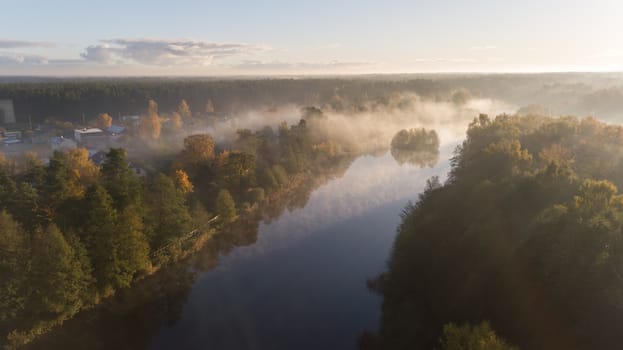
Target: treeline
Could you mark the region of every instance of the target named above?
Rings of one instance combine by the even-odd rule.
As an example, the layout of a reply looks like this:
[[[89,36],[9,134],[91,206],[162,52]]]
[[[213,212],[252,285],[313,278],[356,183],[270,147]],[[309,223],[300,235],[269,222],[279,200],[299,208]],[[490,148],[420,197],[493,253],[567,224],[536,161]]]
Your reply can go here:
[[[517,106],[538,105],[551,113],[585,115],[592,115],[596,113],[601,117],[613,117],[620,116],[623,92],[623,76],[615,74],[559,74],[423,75],[366,76],[345,78],[222,79],[161,78],[75,79],[30,79],[8,78],[0,79],[0,99],[13,99],[18,122],[26,124],[29,116],[35,124],[49,118],[75,123],[81,121],[83,113],[88,120],[94,118],[104,110],[114,116],[144,114],[148,100],[158,100],[163,110],[174,110],[181,99],[186,99],[197,116],[215,114],[224,117],[249,110],[268,109],[288,104],[325,106],[339,111],[356,112],[370,104],[387,105],[399,94],[416,94],[428,100],[461,102],[470,97],[498,99]]]
[[[189,107],[199,115],[215,113],[226,116],[252,109],[272,108],[288,104],[301,105],[328,105],[338,108],[361,105],[371,101],[387,101],[394,93],[411,92],[428,97],[447,92],[447,88],[438,83],[428,79],[397,80],[349,79],[328,78],[324,79],[271,79],[235,80],[168,79],[155,78],[151,79],[108,79],[58,80],[35,82],[8,82],[0,83],[0,99],[13,99],[18,122],[27,123],[29,115],[33,122],[41,122],[50,117],[69,122],[81,122],[83,113],[88,120],[94,118],[104,110],[114,117],[121,115],[137,115],[145,112],[148,99],[158,101],[163,110],[174,110],[181,99],[188,101]]]
[[[274,217],[287,206],[306,201],[306,197],[298,198],[294,186],[313,176],[337,167],[353,159],[352,151],[333,142],[320,131],[327,120],[317,109],[304,110],[304,117],[298,124],[290,126],[283,124],[275,131],[269,127],[257,132],[242,130],[229,149],[220,149],[209,134],[189,135],[184,141],[184,148],[164,172],[139,177],[130,166],[123,149],[110,149],[101,167],[94,166],[84,148],[55,153],[46,166],[32,155],[21,161],[6,159],[0,160],[0,336],[11,346],[25,343],[56,324],[132,283],[136,279],[151,273],[157,267],[185,256],[208,238],[209,229],[207,225],[215,216],[218,227],[235,223],[239,215],[253,211],[265,203],[275,208],[262,210],[262,215]]]
[[[448,181],[442,186],[436,178],[431,179],[417,203],[408,205],[404,210],[387,270],[370,284],[383,296],[382,319],[379,333],[373,336],[367,334],[362,338],[363,348],[382,349],[433,348],[440,345],[439,340],[446,323],[474,324],[489,320],[497,333],[524,349],[618,349],[623,340],[619,327],[623,319],[623,197],[617,189],[623,187],[623,127],[610,125],[591,119],[499,116],[493,120],[482,114],[469,127],[466,140],[456,151]]]
[[[175,182],[179,179],[161,174],[141,180],[129,166],[123,149],[110,149],[100,170],[91,162],[85,149],[75,149],[66,153],[56,152],[46,167],[32,157],[20,172],[15,172],[15,164],[7,160],[0,167],[0,330],[3,340],[18,344],[29,341],[32,336],[71,316],[81,309],[97,303],[101,298],[111,295],[116,289],[126,287],[135,279],[150,272],[154,265],[163,264],[165,259],[175,259],[183,247],[175,240],[201,225],[191,219],[191,212],[206,212]],[[153,254],[165,246],[170,248],[163,254]],[[200,214],[195,217],[204,219]]]
[[[318,143],[300,142],[312,146],[300,148],[295,140],[316,139],[317,128],[312,126],[318,122],[307,122],[291,127],[281,127],[277,132],[265,130],[257,133],[242,130],[234,148],[225,152],[216,144],[214,154],[210,152],[211,138],[201,135],[190,137],[186,142],[187,148],[170,167],[176,171],[184,168],[192,174],[194,194],[203,193],[200,197],[207,207],[213,203],[221,191],[219,183],[225,183],[225,179],[219,177],[224,171],[219,169],[219,158],[224,159],[228,155],[256,150],[268,155],[256,157],[255,174],[241,181],[252,183],[254,187],[246,189],[232,189],[232,197],[240,198],[236,206],[237,217],[232,223],[217,230],[206,242],[201,251],[181,262],[167,266],[156,273],[136,282],[131,288],[118,291],[115,296],[104,301],[95,308],[79,314],[30,344],[25,349],[76,348],[142,348],[149,345],[149,340],[161,327],[172,324],[181,317],[182,308],[198,272],[208,270],[217,265],[218,259],[236,247],[253,244],[257,241],[260,222],[267,222],[280,216],[284,211],[304,207],[313,191],[330,180],[343,175],[358,154],[332,142]],[[288,171],[297,164],[303,164],[296,172]],[[329,143],[335,145],[332,154],[327,153]],[[207,149],[206,153],[189,151],[202,148]],[[134,332],[118,332],[125,326]],[[191,154],[203,154],[203,156],[192,159]],[[267,163],[266,159],[274,159],[274,164]],[[254,203],[253,197],[264,200]],[[199,170],[196,174],[192,169]]]

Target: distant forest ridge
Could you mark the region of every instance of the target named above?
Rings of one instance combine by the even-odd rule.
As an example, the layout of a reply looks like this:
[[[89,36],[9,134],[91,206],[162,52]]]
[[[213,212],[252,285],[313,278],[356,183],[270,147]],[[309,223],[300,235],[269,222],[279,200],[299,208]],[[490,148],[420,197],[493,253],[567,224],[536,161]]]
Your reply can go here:
[[[148,99],[157,100],[162,110],[174,110],[181,99],[185,99],[192,110],[199,114],[215,113],[223,117],[254,109],[268,109],[287,104],[303,106],[312,105],[322,106],[331,105],[335,110],[356,112],[358,106],[373,101],[381,104],[396,94],[411,93],[433,100],[450,100],[458,91],[469,97],[495,99],[504,101],[520,107],[538,107],[538,111],[555,114],[591,115],[604,118],[618,117],[623,107],[623,75],[612,73],[553,73],[549,74],[459,74],[379,75],[344,77],[304,77],[253,78],[243,77],[221,78],[76,78],[6,77],[0,78],[0,99],[13,99],[18,123],[26,123],[28,116],[35,122],[41,122],[50,117],[59,120],[75,122],[81,120],[83,116],[90,119],[104,112],[115,116],[144,114]]]

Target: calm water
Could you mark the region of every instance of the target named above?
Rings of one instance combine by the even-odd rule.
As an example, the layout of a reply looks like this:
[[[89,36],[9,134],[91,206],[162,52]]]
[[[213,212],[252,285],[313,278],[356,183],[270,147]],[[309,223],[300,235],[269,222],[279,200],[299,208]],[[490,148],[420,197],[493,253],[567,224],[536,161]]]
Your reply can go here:
[[[170,326],[163,326],[152,339],[150,349],[322,349],[355,349],[357,336],[365,329],[376,329],[380,315],[380,297],[366,290],[366,279],[379,273],[383,268],[390,251],[401,210],[409,199],[414,200],[428,177],[447,172],[447,161],[440,162],[435,168],[422,169],[411,166],[397,166],[390,154],[378,158],[363,157],[355,161],[344,176],[315,191],[304,208],[286,213],[273,223],[260,225],[258,240],[253,246],[238,248],[220,261],[216,268],[200,275],[194,284],[182,312],[180,320]],[[450,147],[441,150],[447,155]]]
[[[123,293],[114,301],[96,311],[84,313],[38,342],[36,348],[177,349],[355,349],[358,335],[365,329],[376,330],[380,315],[380,297],[366,290],[366,280],[382,271],[392,245],[401,210],[408,200],[415,200],[429,177],[439,175],[443,178],[449,169],[448,160],[456,142],[444,142],[443,137],[439,164],[432,168],[421,168],[410,165],[399,166],[389,153],[379,157],[365,156],[354,161],[342,178],[332,180],[312,193],[305,207],[286,212],[271,223],[261,223],[256,242],[248,246],[238,247],[217,259],[205,257],[206,262],[174,271],[131,292]]]

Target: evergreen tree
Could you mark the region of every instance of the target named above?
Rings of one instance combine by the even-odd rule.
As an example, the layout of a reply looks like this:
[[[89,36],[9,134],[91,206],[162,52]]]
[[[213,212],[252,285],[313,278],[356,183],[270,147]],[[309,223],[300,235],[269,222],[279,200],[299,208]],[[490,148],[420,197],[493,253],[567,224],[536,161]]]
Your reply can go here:
[[[12,200],[12,205],[8,208],[15,219],[18,222],[28,231],[32,231],[37,225],[41,224],[40,199],[37,190],[30,184],[26,182],[23,182],[18,184],[17,190]]]
[[[188,233],[192,229],[191,224],[192,220],[185,204],[184,194],[176,188],[174,183],[170,178],[163,174],[158,174],[151,182],[148,186],[145,196],[146,223],[148,223],[147,231],[153,246],[156,249],[166,243],[172,238]]]
[[[13,220],[11,216],[4,211],[0,211],[0,329],[3,329],[5,324],[11,325],[11,320],[16,318],[24,309],[28,294],[27,278],[29,271],[29,254],[26,243],[26,238],[24,233],[17,223]]]
[[[63,154],[60,152],[55,152],[48,165],[45,172],[45,178],[42,191],[44,210],[47,220],[54,220],[58,208],[69,196],[70,192],[67,166]]]
[[[119,269],[119,264],[115,239],[115,231],[117,228],[117,213],[113,206],[113,202],[111,197],[104,188],[98,185],[94,185],[88,189],[85,198],[85,207],[86,219],[80,233],[80,237],[87,249],[92,265],[98,288],[101,291],[110,291],[110,289],[118,286],[117,282]]]
[[[143,231],[143,223],[140,215],[136,209],[130,207],[123,211],[119,216],[119,221],[115,233],[115,238],[116,256],[119,261],[118,272],[118,284],[122,286],[128,286],[136,274],[149,269],[151,265],[149,254],[150,249],[148,241]]]
[[[103,185],[113,199],[114,207],[118,210],[122,210],[128,206],[133,205],[138,208],[140,205],[140,187],[137,178],[129,167],[125,150],[112,148],[107,154],[101,170],[101,177]]]
[[[68,244],[63,235],[55,225],[51,223],[44,232],[40,227],[34,231],[32,242],[32,272],[30,280],[33,286],[33,312],[52,315],[72,315],[78,311],[82,305],[83,290],[87,289],[90,280],[89,271],[84,269],[73,248]]]
[[[217,197],[216,204],[216,212],[219,217],[220,221],[227,223],[233,221],[236,215],[236,210],[235,203],[232,196],[226,189],[222,189],[219,193]]]

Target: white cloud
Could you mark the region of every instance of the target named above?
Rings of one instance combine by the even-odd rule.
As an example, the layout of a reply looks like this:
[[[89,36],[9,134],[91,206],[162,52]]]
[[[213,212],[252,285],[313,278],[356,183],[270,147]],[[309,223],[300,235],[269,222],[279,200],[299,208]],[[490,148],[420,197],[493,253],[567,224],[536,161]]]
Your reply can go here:
[[[103,40],[101,44],[89,46],[80,56],[88,61],[104,64],[129,63],[136,63],[146,65],[166,66],[177,65],[191,65],[200,66],[210,65],[213,60],[226,57],[256,53],[266,51],[267,47],[243,43],[222,43],[187,40],[163,40],[141,39],[115,39],[111,40]]]
[[[10,52],[0,52],[0,65],[43,65],[48,64],[48,59],[42,56],[26,54],[22,53]]]

